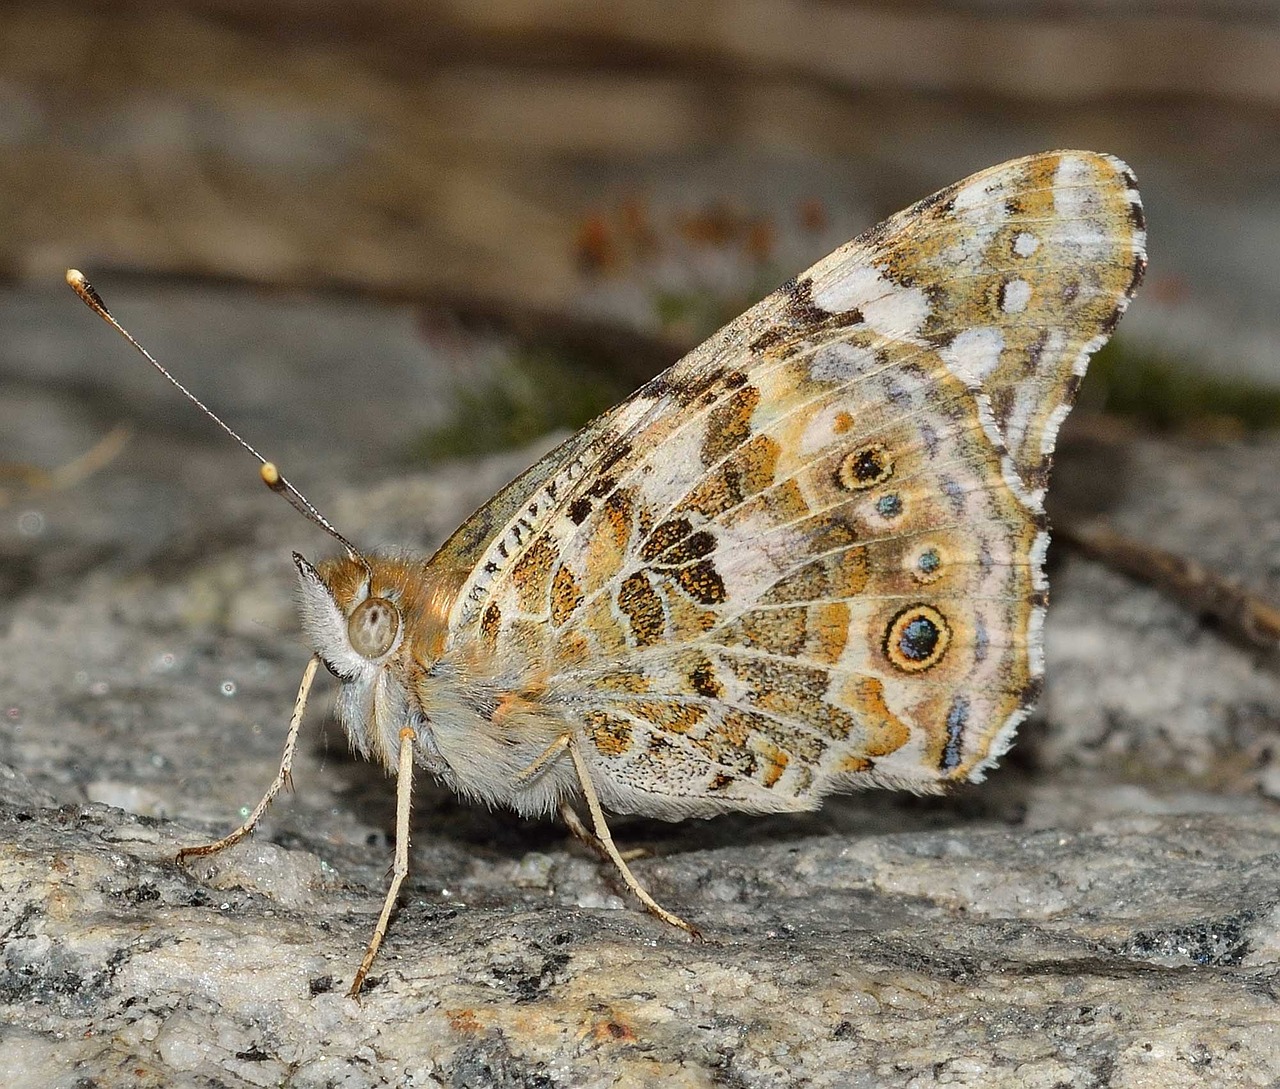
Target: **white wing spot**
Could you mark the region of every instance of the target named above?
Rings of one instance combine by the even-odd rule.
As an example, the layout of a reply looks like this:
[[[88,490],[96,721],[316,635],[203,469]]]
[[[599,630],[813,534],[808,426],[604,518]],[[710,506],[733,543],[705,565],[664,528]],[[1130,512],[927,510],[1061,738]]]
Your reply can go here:
[[[979,385],[998,364],[1004,345],[1003,333],[996,327],[981,327],[965,330],[958,334],[947,347],[940,350],[938,354],[951,372],[971,385]]]
[[[873,266],[861,265],[845,269],[836,268],[834,276],[815,277],[812,299],[817,306],[830,313],[841,313],[856,309],[860,311],[867,325],[879,335],[903,339],[916,333],[931,311],[924,290],[900,286],[885,278]]]
[[[1104,332],[1093,337],[1082,346],[1079,353],[1072,366],[1072,373],[1082,378],[1087,371],[1088,364],[1091,356],[1105,344],[1108,338]]]
[[[957,191],[952,201],[952,210],[963,218],[985,221],[1001,221],[1007,217],[1007,211],[1003,203],[1002,195],[1007,187],[1005,178],[1000,177],[994,178],[984,176],[977,181],[963,187]]]
[[[642,419],[655,403],[655,398],[636,395],[628,402],[619,407],[613,425],[618,434],[625,434],[628,430]]]
[[[1026,307],[1031,297],[1031,286],[1027,281],[1019,279],[1011,281],[1004,285],[1001,301],[1001,309],[1006,313],[1012,314],[1022,312]]]
[[[1043,677],[1045,656],[1044,651],[1044,633],[1045,607],[1039,606],[1033,606],[1028,617],[1027,638],[1029,656],[1028,671],[1032,678]]]
[[[1048,583],[1044,571],[1050,539],[1049,534],[1043,530],[1039,530],[1035,537],[1030,552],[1030,563],[1034,588],[1039,591],[1044,591],[1048,589]]]
[[[880,335],[892,338],[908,338],[917,334],[930,312],[928,300],[923,290],[916,288],[902,288],[890,284],[894,292],[864,304],[862,311],[867,324]]]
[[[1019,257],[1028,257],[1035,253],[1040,245],[1040,240],[1033,234],[1025,231],[1018,233],[1013,242],[1013,252]]]
[[[1069,402],[1054,407],[1044,422],[1040,445],[1042,457],[1052,453],[1060,427],[1070,411],[1072,406]]]
[[[1069,220],[1089,215],[1096,196],[1096,187],[1090,184],[1093,180],[1089,163],[1084,159],[1071,155],[1064,155],[1060,160],[1053,182],[1055,211],[1065,219]]]

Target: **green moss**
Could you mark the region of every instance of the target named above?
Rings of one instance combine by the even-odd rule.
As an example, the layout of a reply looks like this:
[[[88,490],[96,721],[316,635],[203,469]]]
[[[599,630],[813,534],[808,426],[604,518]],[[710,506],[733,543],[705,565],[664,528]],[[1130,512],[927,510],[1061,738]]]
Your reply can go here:
[[[1216,378],[1177,362],[1136,352],[1120,340],[1109,343],[1093,359],[1082,393],[1082,400],[1095,409],[1135,418],[1158,428],[1179,429],[1207,420],[1231,421],[1248,430],[1280,427],[1280,390],[1242,380]]]
[[[619,382],[610,382],[602,368],[567,351],[534,346],[519,349],[504,370],[480,387],[459,387],[456,396],[456,412],[449,422],[425,433],[407,449],[408,461],[429,463],[518,447],[554,430],[575,430],[631,392]]]

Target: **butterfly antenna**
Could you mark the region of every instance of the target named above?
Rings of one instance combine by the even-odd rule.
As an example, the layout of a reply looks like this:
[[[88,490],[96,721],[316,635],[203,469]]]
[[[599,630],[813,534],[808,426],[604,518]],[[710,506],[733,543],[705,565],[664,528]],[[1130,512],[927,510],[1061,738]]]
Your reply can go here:
[[[69,269],[66,274],[67,283],[87,306],[128,341],[166,380],[246,451],[259,461],[261,479],[271,490],[286,499],[297,511],[340,543],[352,559],[361,563],[370,574],[368,562],[360,551],[325,518],[308,499],[281,474],[275,464],[269,461],[197,397],[160,363],[113,317],[99,294],[78,270]]]

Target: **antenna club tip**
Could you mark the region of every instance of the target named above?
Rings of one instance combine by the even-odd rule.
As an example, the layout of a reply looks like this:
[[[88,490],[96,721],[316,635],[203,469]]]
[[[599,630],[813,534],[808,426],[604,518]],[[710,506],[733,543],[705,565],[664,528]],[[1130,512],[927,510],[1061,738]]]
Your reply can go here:
[[[65,276],[66,283],[74,290],[81,300],[110,324],[114,323],[103,301],[96,291],[80,271],[76,269],[67,269]]]
[[[270,488],[274,489],[279,486],[281,479],[281,475],[276,465],[269,461],[265,461],[261,466],[260,471],[260,475],[264,483]]]

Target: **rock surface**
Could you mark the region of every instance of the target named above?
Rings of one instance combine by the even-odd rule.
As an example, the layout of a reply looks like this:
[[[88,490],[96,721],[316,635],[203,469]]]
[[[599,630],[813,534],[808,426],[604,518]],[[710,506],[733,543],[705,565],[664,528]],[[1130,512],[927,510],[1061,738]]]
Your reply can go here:
[[[619,841],[651,849],[635,868],[657,897],[703,927],[707,941],[695,945],[638,911],[607,871],[555,827],[467,807],[421,781],[407,890],[363,1001],[343,996],[377,912],[391,855],[392,784],[346,754],[345,740],[318,698],[295,765],[296,793],[281,798],[251,843],[184,869],[173,864],[175,849],[222,833],[257,799],[274,771],[296,680],[307,657],[291,621],[289,548],[324,551],[301,522],[269,505],[248,540],[190,528],[163,556],[44,581],[6,606],[0,654],[0,935],[0,1082],[9,1087],[170,1086],[1009,1086],[1263,1086],[1280,1072],[1280,813],[1274,756],[1280,682],[1275,666],[1229,644],[1154,592],[1078,558],[1056,557],[1045,706],[1006,766],[980,786],[928,801],[884,793],[835,800],[815,815],[684,823],[617,822]],[[1280,503],[1271,474],[1280,441],[1198,445],[1141,439],[1062,463],[1063,497],[1105,509],[1129,533],[1204,559],[1270,596],[1280,596]],[[534,450],[334,494],[322,507],[360,540],[429,546],[534,455]],[[80,489],[85,518],[97,517],[91,480]]]

